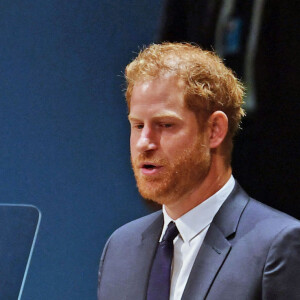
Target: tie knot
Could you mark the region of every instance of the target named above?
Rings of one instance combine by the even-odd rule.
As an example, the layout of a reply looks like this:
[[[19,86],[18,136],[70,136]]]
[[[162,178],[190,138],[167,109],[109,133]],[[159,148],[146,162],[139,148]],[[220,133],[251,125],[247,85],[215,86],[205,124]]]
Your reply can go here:
[[[165,233],[163,237],[162,242],[166,242],[165,241],[169,242],[173,241],[176,236],[177,236],[179,232],[177,228],[175,223],[174,222],[170,222]]]

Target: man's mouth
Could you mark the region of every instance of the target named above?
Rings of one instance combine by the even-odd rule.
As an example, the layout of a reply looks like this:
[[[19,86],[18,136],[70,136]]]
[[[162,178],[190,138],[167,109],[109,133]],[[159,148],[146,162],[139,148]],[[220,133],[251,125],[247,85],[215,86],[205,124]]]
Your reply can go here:
[[[140,166],[142,173],[146,175],[156,174],[159,170],[160,169],[163,167],[159,165],[157,165],[150,163],[146,162],[148,163],[142,163]]]
[[[156,166],[151,164],[145,164],[141,167],[149,170],[156,168]]]

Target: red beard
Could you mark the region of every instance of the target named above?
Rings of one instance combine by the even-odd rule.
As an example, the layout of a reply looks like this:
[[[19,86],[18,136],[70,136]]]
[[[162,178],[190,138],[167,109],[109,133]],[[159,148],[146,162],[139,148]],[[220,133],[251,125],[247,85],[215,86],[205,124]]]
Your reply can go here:
[[[140,154],[136,159],[132,161],[132,165],[137,184],[138,189],[142,197],[156,202],[160,204],[167,204],[177,200],[181,197],[193,191],[195,187],[199,185],[206,176],[209,170],[211,161],[209,149],[198,139],[196,143],[191,147],[178,154],[178,155],[171,163],[169,160],[161,158],[156,158],[156,153],[151,151]],[[156,174],[150,176],[144,175],[141,171],[140,166],[144,161],[149,161],[156,165],[162,166],[162,170]]]

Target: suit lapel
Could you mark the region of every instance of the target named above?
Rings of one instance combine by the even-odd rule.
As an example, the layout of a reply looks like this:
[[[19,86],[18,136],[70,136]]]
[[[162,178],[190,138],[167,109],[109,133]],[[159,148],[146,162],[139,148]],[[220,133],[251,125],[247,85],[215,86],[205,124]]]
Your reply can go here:
[[[127,294],[126,299],[130,300],[135,299],[146,299],[146,295],[148,282],[152,263],[163,226],[163,216],[161,211],[151,224],[139,237],[139,242],[137,250],[134,256],[135,258],[134,267],[131,269],[134,270],[133,278],[138,279],[133,281],[129,289]]]
[[[183,294],[182,300],[196,300],[205,299],[218,273],[226,259],[230,251],[231,247],[230,238],[234,237],[241,215],[250,197],[244,192],[237,182],[235,187],[216,215],[212,222],[205,238],[196,258]]]
[[[192,269],[183,295],[182,300],[204,299],[207,294],[212,283],[228,254],[231,248],[230,244],[223,235],[217,227],[213,224],[211,224],[210,228],[196,258],[195,262]]]

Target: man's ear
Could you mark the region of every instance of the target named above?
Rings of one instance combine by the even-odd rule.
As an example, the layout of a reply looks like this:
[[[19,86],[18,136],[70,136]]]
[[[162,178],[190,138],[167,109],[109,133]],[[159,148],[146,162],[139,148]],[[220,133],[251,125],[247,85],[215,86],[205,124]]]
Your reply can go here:
[[[227,134],[228,130],[228,119],[225,113],[221,111],[216,111],[209,117],[208,121],[209,135],[209,146],[212,150],[212,148],[216,148],[221,145],[221,144],[224,140]]]

